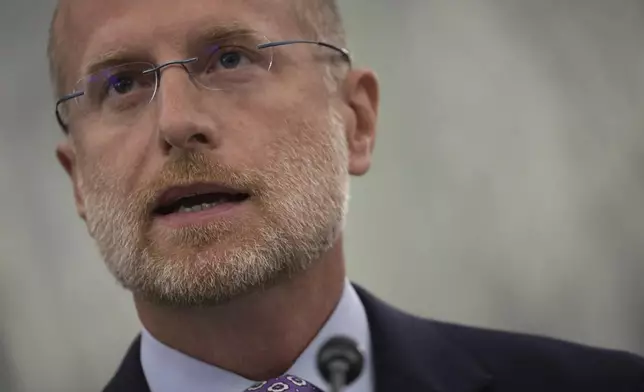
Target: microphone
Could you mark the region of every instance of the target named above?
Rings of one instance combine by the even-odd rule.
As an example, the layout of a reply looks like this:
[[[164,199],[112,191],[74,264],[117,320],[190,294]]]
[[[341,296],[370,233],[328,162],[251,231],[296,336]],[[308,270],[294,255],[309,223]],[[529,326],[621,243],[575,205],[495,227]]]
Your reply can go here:
[[[331,392],[341,392],[343,388],[349,385],[357,379],[363,369],[364,358],[355,341],[345,336],[337,336],[328,340],[318,351],[317,360],[318,369],[325,380],[332,387]]]

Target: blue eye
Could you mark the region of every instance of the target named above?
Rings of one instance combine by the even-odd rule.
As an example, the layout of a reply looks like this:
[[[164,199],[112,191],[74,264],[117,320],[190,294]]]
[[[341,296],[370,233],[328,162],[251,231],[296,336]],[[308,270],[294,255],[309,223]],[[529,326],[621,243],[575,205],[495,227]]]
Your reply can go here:
[[[219,62],[221,66],[227,69],[232,69],[237,67],[242,62],[243,58],[242,54],[238,52],[229,52],[224,54],[219,58]]]
[[[116,93],[121,94],[126,94],[130,92],[135,86],[135,81],[130,77],[117,75],[113,75],[108,78],[108,84],[109,88],[113,89]]]
[[[84,95],[88,102],[95,107],[121,108],[128,105],[131,106],[140,102],[147,102],[154,93],[156,86],[156,74],[153,72],[144,72],[154,67],[154,65],[147,63],[126,63],[126,64],[110,67],[89,76],[85,79],[83,87]]]
[[[248,49],[238,46],[225,46],[221,47],[216,47],[212,53],[205,68],[205,73],[211,73],[219,71],[231,71],[238,70],[252,64],[253,62],[250,49]]]

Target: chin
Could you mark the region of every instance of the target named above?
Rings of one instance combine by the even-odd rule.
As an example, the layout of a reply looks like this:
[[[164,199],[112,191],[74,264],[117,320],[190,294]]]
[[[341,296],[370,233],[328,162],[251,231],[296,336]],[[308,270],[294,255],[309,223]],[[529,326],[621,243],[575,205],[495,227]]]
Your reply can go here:
[[[254,246],[245,246],[238,242],[229,242],[223,241],[203,249],[184,248],[174,249],[169,253],[155,253],[142,262],[148,266],[139,270],[144,276],[139,276],[138,282],[146,284],[129,287],[133,291],[141,293],[150,301],[167,306],[192,307],[218,305],[249,293],[259,288],[270,285],[281,277],[287,275],[291,269],[288,263],[274,258]]]

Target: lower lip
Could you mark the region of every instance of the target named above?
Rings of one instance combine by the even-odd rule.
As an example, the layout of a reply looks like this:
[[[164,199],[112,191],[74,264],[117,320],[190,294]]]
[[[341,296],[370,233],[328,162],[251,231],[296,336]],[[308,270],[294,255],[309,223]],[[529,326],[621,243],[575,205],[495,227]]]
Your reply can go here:
[[[214,220],[229,216],[233,214],[247,202],[245,201],[237,202],[223,203],[204,210],[192,212],[183,212],[173,213],[168,215],[156,216],[154,220],[166,226],[175,227],[180,227],[200,225],[206,224]]]

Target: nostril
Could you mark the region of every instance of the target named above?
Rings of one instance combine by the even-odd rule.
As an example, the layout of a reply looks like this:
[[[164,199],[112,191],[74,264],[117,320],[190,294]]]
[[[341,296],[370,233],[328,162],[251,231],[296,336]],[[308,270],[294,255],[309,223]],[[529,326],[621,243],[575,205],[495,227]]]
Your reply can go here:
[[[195,142],[203,144],[207,144],[208,142],[208,138],[202,133],[198,133],[196,134],[191,136],[191,140]]]
[[[194,132],[188,137],[181,138],[181,135],[168,135],[163,138],[162,142],[164,146],[164,150],[168,152],[174,149],[181,149],[179,150],[188,149],[203,148],[210,143],[209,137],[204,133],[198,132],[200,133]]]
[[[163,145],[164,151],[169,152],[176,149],[181,150],[210,149],[217,148],[216,135],[212,135],[210,129],[203,127],[190,125],[182,126],[178,125],[159,130],[160,136],[159,140]]]

